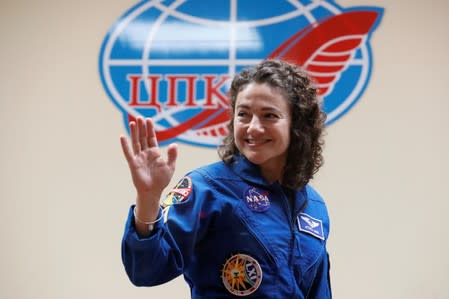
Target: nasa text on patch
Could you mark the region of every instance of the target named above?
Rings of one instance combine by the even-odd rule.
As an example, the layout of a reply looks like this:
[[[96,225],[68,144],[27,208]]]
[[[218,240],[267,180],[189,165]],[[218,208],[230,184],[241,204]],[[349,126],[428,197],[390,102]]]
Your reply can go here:
[[[264,212],[268,210],[270,208],[271,204],[268,195],[270,194],[266,191],[262,190],[260,190],[254,187],[250,187],[245,191],[244,198],[245,201],[247,206],[253,211],[258,212]]]

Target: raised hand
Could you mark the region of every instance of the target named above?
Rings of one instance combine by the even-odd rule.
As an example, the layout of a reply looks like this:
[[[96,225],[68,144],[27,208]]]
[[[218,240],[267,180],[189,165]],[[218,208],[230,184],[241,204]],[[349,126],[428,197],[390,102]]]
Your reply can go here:
[[[130,122],[130,126],[132,150],[130,149],[126,136],[121,136],[120,138],[122,149],[130,169],[133,182],[137,192],[137,204],[139,212],[139,219],[143,219],[146,221],[152,221],[157,215],[160,197],[164,188],[168,185],[174,173],[177,155],[177,148],[176,144],[170,144],[167,151],[167,159],[163,158],[159,149],[152,119],[148,118],[144,120],[142,117],[138,117],[136,122]]]

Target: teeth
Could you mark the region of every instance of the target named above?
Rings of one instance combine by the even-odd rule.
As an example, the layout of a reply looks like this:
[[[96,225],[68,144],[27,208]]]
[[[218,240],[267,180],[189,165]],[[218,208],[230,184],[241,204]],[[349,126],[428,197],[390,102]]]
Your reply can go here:
[[[256,140],[248,139],[247,142],[251,144],[261,144],[265,143],[265,140]]]

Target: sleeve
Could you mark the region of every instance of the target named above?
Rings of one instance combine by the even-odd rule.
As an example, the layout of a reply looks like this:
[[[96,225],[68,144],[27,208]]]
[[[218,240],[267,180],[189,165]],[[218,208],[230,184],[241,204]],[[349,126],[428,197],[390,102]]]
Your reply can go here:
[[[325,239],[325,243],[316,271],[306,298],[311,299],[331,299],[332,297],[330,277],[330,262],[329,255],[326,248],[326,245],[330,230],[330,220],[325,202],[315,189],[308,185],[307,190],[308,198],[310,202],[310,206],[306,208],[313,215],[321,215],[318,218],[322,219]]]
[[[134,226],[134,217],[133,213],[134,205],[129,209],[128,218],[126,222],[124,235],[122,241],[121,251],[122,259],[126,272],[131,282],[137,286],[149,286],[161,284],[174,278],[181,274],[183,266],[183,260],[175,241],[161,220],[155,224],[153,234],[146,238],[140,238]],[[159,271],[163,268],[163,272]]]
[[[306,298],[311,299],[331,299],[332,297],[331,287],[330,280],[330,267],[329,256],[326,252],[322,259],[318,268],[314,279],[312,285]]]
[[[162,284],[175,278],[184,272],[189,265],[189,258],[193,255],[196,244],[201,241],[209,226],[212,207],[208,204],[213,194],[207,180],[197,173],[191,173],[180,181],[168,194],[163,203],[165,207],[164,221],[160,221],[155,224],[152,235],[145,238],[140,238],[135,229],[134,224],[133,205],[129,211],[121,247],[122,260],[127,274],[132,283],[138,286],[150,286]]]

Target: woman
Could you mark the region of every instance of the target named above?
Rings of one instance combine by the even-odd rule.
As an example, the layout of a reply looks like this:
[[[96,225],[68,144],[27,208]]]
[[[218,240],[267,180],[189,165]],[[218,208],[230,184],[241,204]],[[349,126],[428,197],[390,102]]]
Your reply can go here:
[[[161,157],[152,120],[139,118],[130,124],[132,151],[125,137],[121,137],[122,148],[129,165],[137,194],[136,205],[130,208],[122,244],[122,259],[130,280],[137,286],[150,286],[164,283],[182,274],[190,287],[192,298],[232,298],[237,296],[252,298],[331,298],[328,255],[326,250],[329,222],[325,203],[308,183],[322,164],[322,135],[325,117],[320,108],[316,90],[308,77],[295,65],[280,61],[267,60],[236,75],[231,84],[229,134],[218,149],[221,161],[194,170],[186,175],[167,195],[159,208],[162,191],[171,180],[175,167],[177,147],[173,144],[168,147],[167,161]]]

